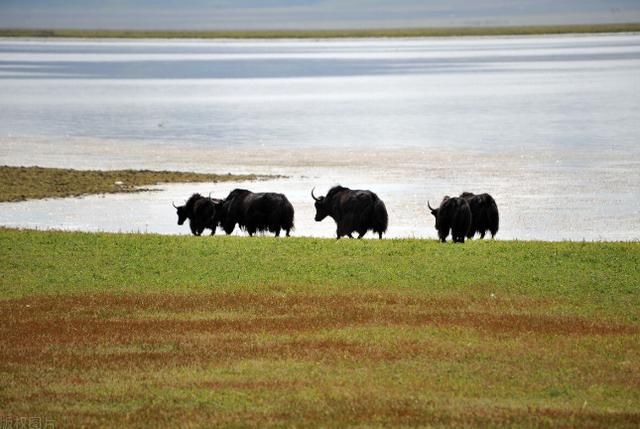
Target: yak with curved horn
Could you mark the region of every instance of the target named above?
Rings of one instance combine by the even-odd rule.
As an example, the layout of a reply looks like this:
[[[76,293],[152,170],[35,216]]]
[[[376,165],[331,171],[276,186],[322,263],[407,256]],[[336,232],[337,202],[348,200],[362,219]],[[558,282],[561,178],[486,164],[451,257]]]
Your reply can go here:
[[[458,242],[463,243],[471,225],[471,211],[469,205],[465,199],[456,197],[451,198],[445,195],[438,209],[431,207],[428,200],[427,205],[432,214],[435,218],[435,228],[438,232],[439,239],[444,243],[450,231],[454,242]]]
[[[222,201],[217,199],[204,197],[197,192],[189,198],[183,206],[177,206],[172,202],[173,207],[176,208],[178,219],[178,225],[183,225],[187,218],[189,221],[190,228],[193,235],[200,236],[205,229],[211,229],[211,235],[214,235],[217,226],[220,222],[219,218]]]
[[[388,216],[385,204],[376,194],[368,190],[353,190],[340,186],[335,186],[324,196],[316,197],[314,193],[315,188],[311,190],[311,195],[315,202],[316,213],[315,221],[319,222],[328,216],[335,220],[337,227],[337,239],[346,236],[353,238],[352,233],[357,232],[360,239],[370,230],[378,234],[381,240],[388,227]]]

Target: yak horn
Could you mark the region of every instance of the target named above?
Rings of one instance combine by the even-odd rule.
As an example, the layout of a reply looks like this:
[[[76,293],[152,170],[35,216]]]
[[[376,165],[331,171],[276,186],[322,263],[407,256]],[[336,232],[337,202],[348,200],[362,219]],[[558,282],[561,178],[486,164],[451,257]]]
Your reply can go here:
[[[178,208],[178,205],[177,207],[173,201],[172,200],[172,205],[174,208]]]
[[[313,192],[315,188],[316,187],[314,187],[311,192],[311,194],[312,198],[316,201],[319,201],[319,198],[315,197],[314,192]]]
[[[428,208],[432,211],[436,210],[435,209],[431,207],[429,201],[427,202]]]

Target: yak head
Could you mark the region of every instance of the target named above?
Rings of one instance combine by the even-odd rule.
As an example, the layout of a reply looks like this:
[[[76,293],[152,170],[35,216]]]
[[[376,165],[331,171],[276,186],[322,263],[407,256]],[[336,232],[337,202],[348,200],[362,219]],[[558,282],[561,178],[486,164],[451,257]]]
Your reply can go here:
[[[430,205],[429,201],[428,200],[427,205],[431,213],[435,218],[435,222],[436,222],[435,228],[438,229],[438,216],[439,208],[432,208]]]
[[[225,211],[224,210],[225,200],[218,199],[214,198],[209,198],[213,203],[215,209],[214,216],[214,223],[217,225],[222,225],[222,221],[224,220]]]
[[[311,192],[311,196],[315,201],[315,206],[316,210],[315,221],[320,222],[330,214],[330,205],[325,196],[316,197],[313,192],[315,188],[313,188]]]
[[[183,225],[185,221],[188,217],[187,209],[186,205],[180,206],[176,206],[173,202],[172,204],[174,208],[176,208],[177,213],[178,217],[178,221],[177,224],[179,225]]]
[[[435,219],[435,229],[439,231],[439,216],[440,208],[432,208],[428,200],[427,205],[428,207]],[[446,195],[443,199],[441,205],[450,198]]]

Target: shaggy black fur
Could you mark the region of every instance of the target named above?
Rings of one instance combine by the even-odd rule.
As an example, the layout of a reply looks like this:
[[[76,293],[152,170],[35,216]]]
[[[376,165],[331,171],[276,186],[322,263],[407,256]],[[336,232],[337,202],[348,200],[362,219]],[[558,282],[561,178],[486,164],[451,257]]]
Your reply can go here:
[[[337,225],[337,238],[344,236],[352,237],[352,232],[358,232],[358,239],[365,235],[368,230],[378,234],[381,240],[388,227],[388,215],[384,202],[374,193],[367,190],[353,190],[340,186],[335,186],[329,190],[326,196],[320,197],[315,197],[312,189],[312,196],[315,201],[316,214],[315,220],[319,222],[328,216],[333,218]]]
[[[499,214],[496,202],[491,195],[485,193],[476,195],[469,192],[464,192],[459,196],[466,200],[470,206],[472,217],[471,226],[467,235],[468,238],[472,238],[476,233],[480,234],[482,240],[488,230],[491,234],[492,238],[494,238],[499,228]]]
[[[206,227],[211,229],[211,235],[215,235],[215,230],[219,222],[219,211],[222,202],[219,200],[205,197],[195,192],[187,201],[183,206],[176,207],[178,218],[178,225],[182,225],[188,218],[190,222],[190,228],[194,236],[200,236]]]
[[[220,218],[221,225],[227,234],[232,234],[236,224],[252,236],[257,232],[269,231],[278,236],[283,229],[288,237],[294,226],[294,208],[284,194],[275,193],[256,193],[243,189],[235,189],[227,196],[223,202]]]
[[[432,214],[435,218],[435,227],[438,232],[439,239],[444,243],[450,231],[454,242],[464,243],[465,237],[468,233],[471,225],[471,211],[469,205],[465,199],[456,197],[451,198],[445,195],[438,209],[433,209],[429,206]]]

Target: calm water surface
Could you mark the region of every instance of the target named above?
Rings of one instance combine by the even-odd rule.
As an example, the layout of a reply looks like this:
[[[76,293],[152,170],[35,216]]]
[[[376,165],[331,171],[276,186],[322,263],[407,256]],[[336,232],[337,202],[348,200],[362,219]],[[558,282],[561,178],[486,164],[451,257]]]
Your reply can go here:
[[[501,210],[500,238],[559,240],[640,240],[640,34],[536,37],[499,37],[432,39],[277,41],[222,41],[0,40],[0,164],[85,168],[140,168],[285,174],[289,179],[240,184],[254,190],[270,190],[287,193],[296,208],[296,235],[332,236],[336,227],[328,220],[315,224],[309,191],[314,185],[322,193],[335,184],[375,190],[388,204],[391,237],[437,237],[424,205],[467,190],[493,193]],[[151,193],[1,204],[1,225],[90,230],[189,233],[176,225],[170,201],[180,202],[196,191],[222,197],[237,184],[166,185]]]

